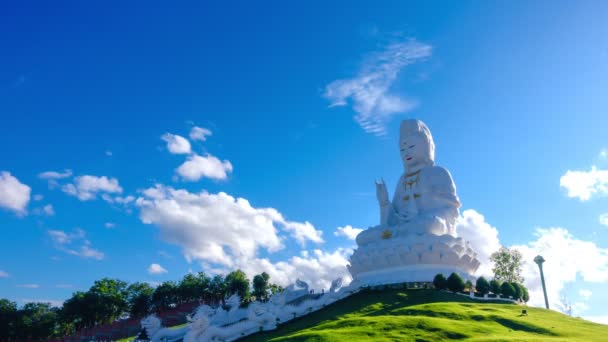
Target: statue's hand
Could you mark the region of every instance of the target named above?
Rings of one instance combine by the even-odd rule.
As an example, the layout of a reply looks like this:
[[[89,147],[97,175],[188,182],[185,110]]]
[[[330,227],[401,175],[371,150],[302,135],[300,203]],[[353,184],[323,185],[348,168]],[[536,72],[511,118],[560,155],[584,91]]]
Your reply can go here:
[[[384,206],[389,204],[390,203],[388,197],[388,192],[386,188],[386,185],[383,178],[382,179],[380,183],[376,182],[375,181],[376,189],[376,195],[380,206]]]

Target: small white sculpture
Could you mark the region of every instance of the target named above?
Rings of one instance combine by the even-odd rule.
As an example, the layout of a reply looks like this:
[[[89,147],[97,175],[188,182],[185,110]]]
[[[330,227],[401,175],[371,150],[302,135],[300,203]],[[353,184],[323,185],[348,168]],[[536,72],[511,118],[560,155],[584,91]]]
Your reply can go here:
[[[233,341],[259,331],[276,329],[278,323],[283,323],[300,316],[306,315],[356,292],[359,288],[341,287],[343,279],[337,279],[332,282],[332,288],[326,293],[315,298],[306,297],[304,300],[292,302],[294,304],[286,304],[286,299],[290,291],[274,293],[267,303],[257,302],[250,303],[247,309],[239,308],[240,298],[234,294],[225,300],[228,311],[221,307],[213,308],[207,305],[199,306],[192,317],[187,316],[189,324],[185,327],[174,330],[162,328],[160,319],[153,315],[146,317],[141,323],[147,330],[153,341],[177,341],[183,339],[184,342]],[[292,293],[299,293],[303,290],[308,291],[308,285],[304,282],[299,280],[294,284],[288,286]]]
[[[295,284],[292,284],[285,288],[284,293],[285,291],[285,299],[287,303],[289,303],[301,297],[305,296],[309,294],[309,287],[307,283],[297,278]]]
[[[183,336],[187,333],[188,329],[187,327],[182,328],[178,329],[173,329],[163,328],[161,321],[155,314],[153,314],[146,317],[140,322],[141,326],[145,329],[147,334],[150,338],[152,342],[161,342],[159,341],[171,342],[181,340]]]

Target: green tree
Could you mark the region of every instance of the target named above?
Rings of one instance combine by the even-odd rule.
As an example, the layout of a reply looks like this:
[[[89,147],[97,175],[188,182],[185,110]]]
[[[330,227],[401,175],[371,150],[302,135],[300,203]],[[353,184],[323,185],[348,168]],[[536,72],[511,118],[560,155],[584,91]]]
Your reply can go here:
[[[203,272],[199,272],[197,276],[198,280],[198,285],[199,287],[197,291],[197,298],[201,298],[205,302],[209,300],[211,295],[211,288],[210,290],[211,283],[211,279]]]
[[[490,256],[490,261],[494,263],[494,266],[492,270],[494,273],[494,278],[501,282],[511,282],[523,283],[524,279],[521,275],[522,269],[522,255],[518,250],[502,247]]]
[[[158,286],[154,291],[152,298],[152,302],[154,307],[156,311],[161,311],[165,310],[169,308],[171,304],[176,304],[178,297],[178,286],[172,281],[165,281]]]
[[[245,273],[239,269],[228,274],[225,279],[227,294],[230,295],[236,293],[241,297],[241,302],[244,303],[249,302],[251,294],[250,293],[250,282]]]
[[[135,318],[143,317],[150,313],[152,308],[152,297],[155,290],[149,284],[140,282],[136,282],[128,286],[127,290],[128,296],[127,298],[128,302],[128,309],[130,317]]]
[[[443,274],[439,273],[434,277],[433,284],[434,287],[439,290],[443,290],[443,289],[447,288],[447,281]]]
[[[523,296],[523,286],[520,284],[516,282],[511,283],[511,284],[514,290],[514,295],[512,296],[516,299],[521,299]]]
[[[18,340],[23,340],[44,341],[50,338],[54,333],[57,320],[57,308],[53,308],[50,303],[28,303],[20,310],[18,310],[17,326],[17,332],[16,336]]]
[[[72,325],[74,330],[79,330],[85,327],[89,327],[95,325],[95,314],[91,309],[93,302],[93,296],[87,292],[76,291],[78,292],[73,293],[71,297],[64,302],[60,315],[60,320],[67,325]]]
[[[15,302],[10,301],[7,299],[0,299],[0,341],[8,341],[15,334],[17,314],[17,306]]]
[[[281,292],[285,289],[281,286],[276,284],[269,284],[269,286],[268,287],[272,295],[278,292]]]
[[[454,272],[448,277],[447,282],[447,288],[452,291],[455,292],[459,292],[464,290],[465,286],[465,284],[462,278],[456,273]]]
[[[96,323],[111,323],[119,317],[129,309],[128,298],[127,283],[117,279],[103,278],[103,279],[95,281],[93,285],[88,291],[92,305],[87,309],[94,311],[96,314]]]
[[[209,291],[211,299],[214,303],[219,303],[226,296],[227,292],[227,285],[225,279],[220,275],[215,275],[212,279],[209,285]]]
[[[254,276],[253,281],[253,294],[257,300],[262,301],[266,300],[268,296],[269,283],[270,276],[265,272]]]
[[[489,293],[490,289],[490,283],[482,276],[478,278],[476,282],[476,287],[477,291],[484,295]]]
[[[495,279],[494,279],[490,281],[490,291],[495,294],[497,295],[501,293],[500,289],[501,287],[501,282]]]
[[[511,284],[512,283],[507,282],[503,282],[500,288],[500,293],[505,297],[511,297],[515,295],[515,290]]]
[[[182,302],[192,301],[201,297],[201,286],[199,277],[192,274],[186,274],[179,283],[178,287],[179,301]]]

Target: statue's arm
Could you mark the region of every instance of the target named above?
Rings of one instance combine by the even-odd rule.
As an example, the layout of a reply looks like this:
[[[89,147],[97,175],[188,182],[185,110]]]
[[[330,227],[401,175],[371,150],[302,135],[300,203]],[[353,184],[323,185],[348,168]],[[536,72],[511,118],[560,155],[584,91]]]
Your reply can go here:
[[[387,224],[389,218],[392,212],[394,212],[392,204],[389,200],[388,192],[383,178],[380,183],[376,182],[376,193],[379,205],[380,215],[380,224],[383,225]]]

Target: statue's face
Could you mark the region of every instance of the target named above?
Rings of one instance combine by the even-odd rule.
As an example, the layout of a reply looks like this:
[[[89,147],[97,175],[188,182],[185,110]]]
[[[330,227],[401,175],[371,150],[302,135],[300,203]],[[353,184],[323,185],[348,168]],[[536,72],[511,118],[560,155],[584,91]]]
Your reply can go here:
[[[425,163],[428,158],[427,153],[428,155],[428,143],[425,138],[423,134],[413,134],[403,138],[400,143],[400,151],[401,157],[404,163],[408,169],[420,165],[421,163]]]

